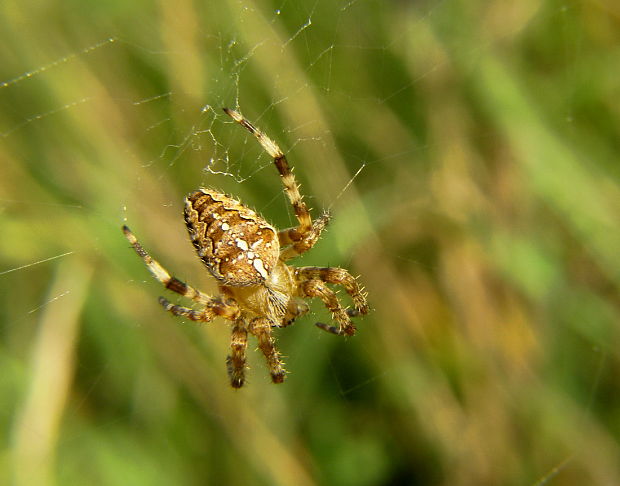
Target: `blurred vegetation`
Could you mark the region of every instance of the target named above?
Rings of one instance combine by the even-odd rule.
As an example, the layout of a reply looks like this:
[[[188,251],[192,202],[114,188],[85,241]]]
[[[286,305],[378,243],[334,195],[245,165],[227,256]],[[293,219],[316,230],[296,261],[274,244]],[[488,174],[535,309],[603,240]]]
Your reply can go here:
[[[452,485],[620,485],[620,229],[619,100],[620,9],[615,1],[320,1],[102,2],[6,0],[0,4],[0,226],[0,483],[19,485]],[[166,315],[156,301],[165,291],[152,279],[119,231],[126,221],[153,255],[174,273],[211,293],[216,289],[190,248],[181,216],[183,195],[203,184],[235,194],[281,228],[294,221],[274,169],[255,141],[221,114],[221,106],[238,107],[287,150],[311,207],[333,209],[334,221],[324,239],[298,265],[339,265],[361,275],[373,307],[354,338],[344,340],[318,331],[312,322],[330,318],[316,302],[310,315],[276,334],[290,373],[284,385],[271,385],[261,356],[250,344],[249,384],[238,392],[229,387],[224,364],[231,332],[224,321],[200,326]]]

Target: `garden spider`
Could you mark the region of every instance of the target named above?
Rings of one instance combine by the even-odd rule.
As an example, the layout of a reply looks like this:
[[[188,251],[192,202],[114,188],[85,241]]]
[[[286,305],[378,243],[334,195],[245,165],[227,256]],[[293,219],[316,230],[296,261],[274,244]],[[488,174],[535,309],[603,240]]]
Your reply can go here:
[[[123,232],[136,252],[143,260],[154,277],[168,289],[194,301],[201,307],[197,310],[172,304],[162,296],[158,300],[166,310],[177,316],[182,316],[194,321],[208,322],[219,316],[232,321],[231,353],[227,358],[227,368],[232,387],[241,388],[245,380],[247,337],[248,333],[256,336],[259,348],[265,356],[273,383],[282,383],[286,374],[272,335],[272,328],[289,326],[297,318],[308,311],[308,306],[302,299],[306,297],[319,297],[332,315],[338,326],[315,323],[318,327],[333,334],[351,336],[357,330],[349,318],[368,313],[369,309],[364,291],[345,269],[333,267],[291,267],[284,262],[304,253],[313,247],[330,219],[328,212],[313,221],[285,156],[277,144],[246,120],[239,112],[224,108],[225,113],[255,136],[263,148],[273,159],[298,222],[297,226],[279,232],[255,212],[235,199],[214,190],[202,188],[186,197],[184,216],[191,240],[199,256],[211,274],[218,282],[220,295],[212,297],[170,275],[168,271],[148,254],[128,227],[123,225]],[[341,285],[352,298],[353,308],[346,309],[342,307],[335,293],[327,284]]]

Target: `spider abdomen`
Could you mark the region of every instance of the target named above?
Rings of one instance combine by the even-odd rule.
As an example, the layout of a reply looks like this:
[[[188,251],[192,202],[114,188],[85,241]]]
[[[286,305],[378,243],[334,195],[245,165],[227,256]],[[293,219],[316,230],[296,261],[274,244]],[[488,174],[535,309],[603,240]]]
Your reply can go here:
[[[278,261],[279,255],[279,244],[276,230],[254,211],[227,195],[208,189],[201,189],[187,196],[185,203],[185,221],[194,247],[212,275],[223,284],[234,286],[258,285],[265,282]]]

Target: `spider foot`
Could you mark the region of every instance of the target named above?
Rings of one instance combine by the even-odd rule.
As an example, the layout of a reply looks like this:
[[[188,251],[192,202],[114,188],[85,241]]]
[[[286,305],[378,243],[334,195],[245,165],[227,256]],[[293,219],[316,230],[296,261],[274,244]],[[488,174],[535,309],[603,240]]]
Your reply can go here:
[[[273,383],[276,384],[283,383],[285,379],[286,374],[286,370],[280,370],[280,371],[273,373],[271,373],[271,378]]]
[[[354,308],[347,308],[346,311],[349,317],[357,317],[362,315],[366,315],[369,311],[369,307],[366,301],[365,300],[365,295],[363,300],[361,302],[357,301],[360,299],[354,299]]]
[[[337,335],[350,336],[354,335],[356,330],[355,326],[351,324],[342,329],[337,326],[330,326],[324,323],[318,322],[314,324],[319,328],[327,332]]]
[[[361,315],[367,313],[362,310],[355,308],[349,308],[345,310],[347,311],[346,312],[349,317],[357,317]]]
[[[230,380],[231,386],[236,389],[240,388],[244,385],[245,381],[245,376],[244,370],[245,360],[240,364],[235,362],[234,358],[229,355],[226,359],[226,364],[228,373]]]

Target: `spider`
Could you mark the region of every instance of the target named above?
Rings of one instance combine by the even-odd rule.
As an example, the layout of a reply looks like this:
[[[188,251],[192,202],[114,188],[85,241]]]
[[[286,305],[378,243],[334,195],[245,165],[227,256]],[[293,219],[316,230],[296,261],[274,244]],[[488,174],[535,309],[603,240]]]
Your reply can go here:
[[[330,217],[328,211],[313,221],[285,156],[278,145],[236,111],[224,108],[226,114],[256,137],[261,146],[273,159],[298,222],[298,226],[278,231],[258,214],[234,198],[212,189],[202,188],[188,195],[185,200],[184,217],[191,240],[198,255],[218,284],[220,295],[210,296],[172,276],[162,265],[151,257],[127,226],[122,227],[125,236],[155,278],[168,289],[196,302],[201,307],[197,310],[173,304],[163,297],[158,300],[167,312],[196,321],[208,322],[219,316],[232,322],[231,352],[226,361],[228,373],[232,387],[239,388],[245,383],[246,353],[249,332],[257,338],[259,348],[265,356],[273,384],[284,382],[286,372],[275,344],[272,329],[291,325],[295,319],[309,311],[304,298],[319,298],[331,313],[337,325],[331,326],[320,322],[315,325],[331,334],[351,336],[357,331],[350,318],[368,313],[369,309],[365,292],[347,270],[335,267],[297,267],[286,265],[287,261],[310,250],[318,240]],[[341,285],[352,299],[353,308],[344,308],[333,291],[327,284]]]

